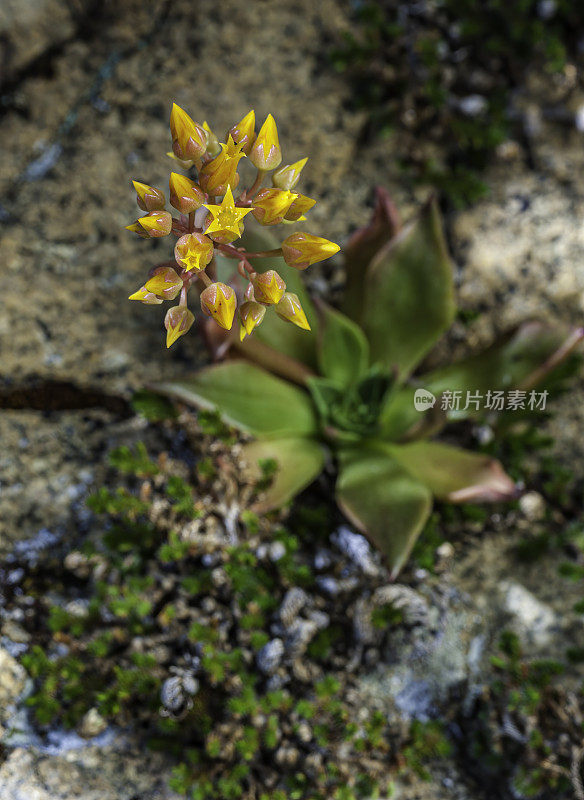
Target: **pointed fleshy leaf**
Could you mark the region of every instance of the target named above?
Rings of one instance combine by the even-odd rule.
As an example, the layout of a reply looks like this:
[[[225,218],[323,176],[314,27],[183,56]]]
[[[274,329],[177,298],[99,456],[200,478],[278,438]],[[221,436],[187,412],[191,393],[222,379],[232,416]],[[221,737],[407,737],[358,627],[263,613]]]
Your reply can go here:
[[[216,408],[225,422],[241,430],[259,436],[309,435],[317,431],[317,420],[316,411],[308,393],[252,364],[242,361],[231,361],[202,369],[192,378],[182,381],[160,384],[155,387],[156,391],[196,407],[208,409]]]
[[[433,441],[419,441],[410,444],[400,445],[388,445],[384,447],[407,471],[427,486],[435,497],[451,502],[497,502],[511,499],[517,496],[517,487],[498,461],[486,455],[470,452],[459,448]]]
[[[501,343],[496,344],[484,351],[457,363],[434,370],[421,378],[422,385],[427,386],[436,395],[448,390],[455,391],[477,391],[485,393],[489,390],[507,390],[513,388],[520,388],[525,384],[531,386],[553,380],[553,371],[541,371],[541,367],[549,361],[553,361],[554,354],[563,349],[566,342],[573,340],[575,347],[582,338],[580,328],[567,338],[564,331],[533,320],[523,324],[514,331]],[[477,416],[475,408],[450,413],[452,420]],[[531,380],[539,374],[539,380]],[[569,350],[565,354],[566,358],[570,354]]]
[[[391,369],[397,367],[400,377],[406,377],[431,349],[453,321],[455,306],[452,266],[446,248],[437,204],[433,200],[423,208],[418,218],[408,225],[377,254],[367,269],[362,325],[371,345],[371,363],[378,362]]]
[[[428,488],[418,481],[393,458],[388,453],[360,451],[341,458],[341,464],[336,489],[337,502],[350,521],[360,530],[365,533],[387,559],[394,578],[406,561],[429,515],[432,505],[432,497]]]
[[[367,370],[369,362],[369,346],[363,331],[351,320],[347,316],[321,302],[318,309],[321,318],[321,322],[318,340],[318,360],[321,374],[343,387],[357,383]]]
[[[425,388],[437,397],[436,406],[440,408],[440,396],[445,391],[462,392],[460,410],[448,409],[445,417],[450,420],[482,418],[488,410],[472,404],[466,410],[466,392],[479,393],[485,397],[488,391],[505,391],[525,385],[538,385],[530,379],[539,377],[539,385],[551,385],[553,381],[553,370],[541,373],[540,368],[546,364],[558,366],[554,358],[557,353],[569,356],[571,349],[579,343],[582,333],[579,328],[567,337],[564,331],[534,321],[523,324],[503,340],[485,350],[463,360],[429,372],[416,378],[416,386],[404,386],[390,399],[382,414],[382,429],[385,437],[395,440],[400,438],[430,412],[417,412],[414,405],[414,396],[417,388]]]
[[[254,511],[263,512],[283,506],[317,478],[323,468],[325,460],[325,449],[313,439],[301,437],[291,437],[266,440],[257,440],[244,445],[243,456],[250,466],[252,473],[260,476],[259,462],[266,459],[273,459],[278,463],[272,482],[266,491],[262,493],[258,502],[254,504]]]
[[[388,192],[383,187],[376,187],[375,194],[375,206],[369,223],[352,234],[344,250],[346,282],[343,304],[343,311],[352,319],[358,322],[362,321],[363,301],[366,271],[372,259],[399,231],[401,227],[401,223],[398,211]]]
[[[286,284],[287,291],[297,295],[304,311],[311,329],[310,331],[301,330],[293,325],[286,324],[273,313],[266,314],[261,326],[243,343],[242,352],[246,353],[246,347],[250,348],[250,358],[253,358],[251,342],[256,338],[278,351],[305,364],[314,371],[317,366],[316,343],[316,334],[318,330],[318,320],[316,311],[298,270],[288,266],[281,256],[250,259],[256,271],[261,272],[273,269],[282,277]],[[255,252],[273,249],[280,246],[280,241],[267,229],[246,229],[241,241],[242,245],[250,252]]]
[[[307,379],[307,385],[316,408],[323,422],[329,423],[332,408],[335,403],[339,403],[343,396],[341,388],[333,381],[329,379],[318,376]]]

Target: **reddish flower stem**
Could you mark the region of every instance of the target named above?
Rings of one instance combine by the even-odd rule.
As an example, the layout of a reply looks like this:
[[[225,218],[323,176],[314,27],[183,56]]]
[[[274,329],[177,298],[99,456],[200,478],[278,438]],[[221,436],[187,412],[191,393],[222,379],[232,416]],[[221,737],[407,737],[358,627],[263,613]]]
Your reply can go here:
[[[282,256],[282,248],[277,248],[265,251],[248,252],[243,249],[239,249],[227,244],[220,244],[216,246],[228,257],[241,259],[260,258],[278,256]]]
[[[247,199],[251,198],[257,191],[260,187],[263,181],[266,171],[259,169],[258,168],[256,177],[254,182],[251,187],[243,192],[238,199],[238,203],[240,203],[243,205],[250,205],[251,201]]]

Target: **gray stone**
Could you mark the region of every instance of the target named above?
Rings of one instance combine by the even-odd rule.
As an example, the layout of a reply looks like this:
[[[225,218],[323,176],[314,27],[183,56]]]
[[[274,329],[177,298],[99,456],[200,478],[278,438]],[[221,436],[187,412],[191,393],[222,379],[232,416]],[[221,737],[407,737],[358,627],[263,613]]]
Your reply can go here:
[[[523,586],[517,583],[509,581],[502,581],[499,586],[503,599],[503,609],[510,615],[512,628],[521,639],[523,644],[537,649],[544,648],[552,642],[554,634],[558,628],[558,621],[552,608],[538,600],[532,593]]]
[[[258,669],[266,675],[272,675],[278,668],[282,660],[284,653],[284,646],[283,641],[279,638],[274,638],[263,646],[257,654],[256,661]]]
[[[281,558],[285,556],[286,552],[285,546],[282,542],[276,541],[271,544],[269,548],[269,556],[272,561],[275,562],[279,561]]]
[[[117,743],[111,747],[89,747],[69,751],[61,755],[49,755],[19,748],[12,751],[5,762],[0,766],[0,796],[5,800],[98,800],[134,800],[137,796],[142,800],[178,800],[178,796],[167,788],[172,765],[164,756],[156,752],[147,754],[136,747]]]
[[[531,521],[541,520],[545,515],[546,507],[544,499],[539,493],[533,491],[527,493],[520,498],[519,503],[519,507],[527,519]]]
[[[26,680],[26,672],[10,654],[4,649],[0,649],[0,731],[2,730],[1,724],[6,721],[14,709],[15,704],[24,689]]]
[[[73,35],[75,27],[71,8],[69,4],[53,0],[4,0],[0,5],[0,39],[5,70],[2,77],[10,78],[50,48],[60,45]]]
[[[356,533],[346,526],[342,526],[331,536],[331,541],[361,570],[367,575],[377,575],[379,570],[374,560],[370,544],[364,536]]]
[[[285,595],[279,610],[279,616],[284,626],[289,627],[296,618],[299,613],[308,601],[308,597],[305,591],[298,587],[292,587]]]
[[[93,738],[106,730],[107,726],[107,722],[99,713],[96,708],[91,708],[86,713],[81,721],[79,731],[80,735],[85,738]]]

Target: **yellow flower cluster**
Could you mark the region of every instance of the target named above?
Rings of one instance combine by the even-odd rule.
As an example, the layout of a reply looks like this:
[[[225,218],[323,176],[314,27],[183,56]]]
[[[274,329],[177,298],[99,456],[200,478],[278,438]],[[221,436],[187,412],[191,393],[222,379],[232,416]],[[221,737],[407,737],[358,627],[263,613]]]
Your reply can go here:
[[[256,272],[249,259],[282,256],[288,265],[301,270],[336,253],[340,246],[325,239],[305,233],[292,233],[274,250],[251,253],[232,244],[242,236],[249,213],[263,226],[301,221],[316,201],[294,191],[307,158],[281,167],[282,156],[276,124],[270,113],[256,135],[254,110],[228,131],[225,142],[220,142],[206,123],[198,124],[180,107],[173,103],[170,119],[173,151],[169,154],[189,175],[171,172],[169,182],[169,200],[178,217],[165,210],[165,196],[161,191],[142,182],[133,181],[139,207],[147,213],[126,228],[144,238],[157,238],[175,234],[174,259],[152,268],[147,282],[128,298],[153,306],[179,297],[179,304],[170,308],[165,317],[168,347],[189,330],[195,318],[187,306],[187,292],[195,283],[199,289],[201,309],[227,331],[233,331],[236,311],[239,305],[239,331],[241,340],[261,323],[270,305],[282,319],[309,331],[309,324],[296,294],[286,292],[285,280],[274,270]],[[239,277],[230,285],[217,281],[215,257],[217,253],[237,261],[235,274],[249,281],[244,291]],[[240,182],[238,167],[245,158],[255,167],[256,175],[252,185],[234,196]],[[272,169],[272,188],[261,188]]]

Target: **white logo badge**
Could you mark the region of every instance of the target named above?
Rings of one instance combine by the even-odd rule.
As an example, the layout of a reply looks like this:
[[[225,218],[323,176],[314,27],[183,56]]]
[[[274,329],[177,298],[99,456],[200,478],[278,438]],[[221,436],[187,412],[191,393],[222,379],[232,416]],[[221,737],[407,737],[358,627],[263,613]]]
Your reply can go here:
[[[434,407],[436,400],[435,395],[428,390],[419,388],[415,391],[414,398],[414,406],[417,412],[423,412],[430,408]]]

